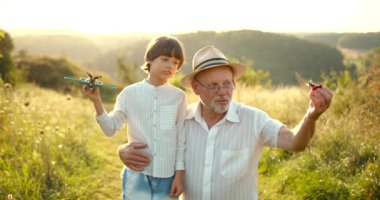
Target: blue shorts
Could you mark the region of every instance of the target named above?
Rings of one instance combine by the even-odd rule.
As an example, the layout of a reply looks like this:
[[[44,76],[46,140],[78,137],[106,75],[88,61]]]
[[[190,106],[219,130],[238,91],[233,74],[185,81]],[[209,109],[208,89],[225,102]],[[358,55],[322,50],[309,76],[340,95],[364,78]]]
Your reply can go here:
[[[160,178],[154,177],[137,172],[124,168],[121,173],[122,183],[122,191],[123,189],[122,198],[124,200],[176,200],[179,198],[173,198],[169,196],[170,191],[174,176],[167,178]]]

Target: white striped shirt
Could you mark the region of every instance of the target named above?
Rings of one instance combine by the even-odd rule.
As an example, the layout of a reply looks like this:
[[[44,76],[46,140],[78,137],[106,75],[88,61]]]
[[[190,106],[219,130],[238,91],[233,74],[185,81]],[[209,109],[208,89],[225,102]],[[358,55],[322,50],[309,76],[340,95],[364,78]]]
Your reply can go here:
[[[169,177],[173,175],[176,170],[184,170],[184,157],[185,141],[184,132],[178,131],[182,129],[186,111],[186,104],[185,95],[183,91],[167,83],[157,87],[150,84],[145,80],[124,88],[118,96],[114,108],[112,112],[108,114],[105,112],[101,115],[96,117],[97,121],[105,134],[111,137],[118,130],[124,127],[126,120],[128,125],[128,142],[142,142],[149,146],[143,150],[151,155],[151,162],[142,173],[156,177]]]
[[[263,146],[277,146],[277,142],[279,130],[283,125],[282,123],[269,117],[266,113],[258,109],[232,102],[225,117],[208,130],[207,124],[201,116],[200,103],[189,106],[191,109],[185,120],[184,128],[186,140],[185,161],[186,168],[185,179],[185,190],[183,196],[185,200],[254,200],[258,198],[257,186],[258,170],[258,163],[261,152]]]

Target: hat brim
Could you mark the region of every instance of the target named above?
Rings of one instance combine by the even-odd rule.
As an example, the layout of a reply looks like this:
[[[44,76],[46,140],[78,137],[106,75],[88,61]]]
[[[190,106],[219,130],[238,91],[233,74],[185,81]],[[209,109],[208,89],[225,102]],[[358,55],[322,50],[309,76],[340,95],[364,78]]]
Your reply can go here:
[[[226,66],[230,67],[233,71],[234,80],[236,80],[240,78],[244,73],[246,68],[242,65],[238,63],[230,63],[221,65],[220,64],[216,65],[212,65],[205,68],[199,69],[201,70],[194,71],[184,76],[181,81],[182,86],[183,86],[186,88],[191,88],[192,81],[195,76],[199,73],[208,69],[218,67]]]

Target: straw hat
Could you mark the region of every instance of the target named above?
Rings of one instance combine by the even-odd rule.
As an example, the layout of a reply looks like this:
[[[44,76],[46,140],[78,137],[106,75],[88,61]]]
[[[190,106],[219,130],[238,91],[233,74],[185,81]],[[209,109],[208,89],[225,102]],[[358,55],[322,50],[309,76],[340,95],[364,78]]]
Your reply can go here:
[[[225,56],[220,50],[211,45],[202,48],[198,51],[195,54],[193,58],[192,65],[193,71],[182,78],[181,82],[184,87],[192,88],[191,87],[191,83],[194,77],[200,72],[207,69],[214,68],[212,67],[229,66],[233,71],[234,79],[236,80],[244,74],[245,68],[244,66],[238,63],[231,63],[227,60]]]

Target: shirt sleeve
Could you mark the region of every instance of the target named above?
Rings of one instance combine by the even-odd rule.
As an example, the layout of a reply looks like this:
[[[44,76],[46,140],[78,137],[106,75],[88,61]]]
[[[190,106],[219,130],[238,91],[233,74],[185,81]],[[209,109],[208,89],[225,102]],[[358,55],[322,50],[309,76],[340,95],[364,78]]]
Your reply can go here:
[[[272,119],[268,117],[270,119],[268,119],[263,127],[260,135],[263,142],[265,146],[267,146],[276,147],[277,145],[279,131],[282,126],[284,126],[282,123],[277,120]]]
[[[187,107],[186,99],[184,94],[182,94],[182,99],[179,107],[179,111],[177,115],[177,125],[176,123],[177,129],[177,141],[176,156],[175,169],[178,170],[185,170],[184,158],[185,144],[185,133],[183,128],[186,115]]]
[[[122,111],[118,110],[117,111],[113,111],[109,114],[105,112],[99,116],[96,116],[96,120],[105,135],[109,136],[113,136],[117,131],[124,127],[124,121],[126,120],[126,116]]]
[[[126,95],[124,91],[118,95],[113,111],[110,113],[105,112],[102,114],[98,116],[96,116],[96,120],[105,135],[109,136],[113,136],[117,131],[124,127],[125,124],[124,124],[127,119],[126,108]]]

